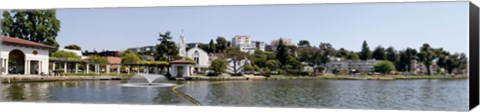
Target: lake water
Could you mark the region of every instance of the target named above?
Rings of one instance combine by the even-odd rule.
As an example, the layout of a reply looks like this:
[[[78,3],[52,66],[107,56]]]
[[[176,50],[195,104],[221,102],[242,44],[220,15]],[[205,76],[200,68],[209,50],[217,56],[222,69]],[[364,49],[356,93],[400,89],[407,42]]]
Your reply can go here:
[[[389,109],[412,110],[444,110],[467,111],[469,102],[468,93],[468,80],[269,80],[263,81],[231,81],[222,83],[207,81],[175,82],[169,82],[167,83],[181,84],[188,83],[188,85],[177,89],[192,97],[204,105],[215,106],[282,107],[320,108],[359,109]],[[4,84],[0,85],[0,101],[43,102],[53,102],[119,104],[151,104],[174,105],[194,105],[188,100],[173,92],[171,87],[152,88],[148,87],[123,87],[118,85],[128,83],[127,81],[64,81],[62,82],[20,83]]]

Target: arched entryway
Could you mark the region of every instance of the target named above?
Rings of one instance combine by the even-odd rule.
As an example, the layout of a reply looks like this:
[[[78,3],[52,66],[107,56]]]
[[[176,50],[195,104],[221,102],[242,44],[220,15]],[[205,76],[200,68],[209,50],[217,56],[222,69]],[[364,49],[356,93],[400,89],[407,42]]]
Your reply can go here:
[[[11,74],[23,74],[25,70],[25,54],[21,51],[17,49],[10,51],[8,58],[8,73]]]

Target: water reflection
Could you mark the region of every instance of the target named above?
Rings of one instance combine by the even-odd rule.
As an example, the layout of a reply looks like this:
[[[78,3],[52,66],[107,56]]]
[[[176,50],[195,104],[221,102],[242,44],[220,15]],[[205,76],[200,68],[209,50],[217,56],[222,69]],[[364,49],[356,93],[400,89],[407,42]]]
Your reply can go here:
[[[189,85],[177,89],[191,96],[204,105],[245,106],[262,106],[285,107],[342,108],[371,109],[403,109],[426,110],[458,110],[462,111],[468,109],[468,80],[390,80],[386,81],[372,80],[270,80],[266,81],[248,81],[219,83],[206,81],[198,81],[186,82]],[[194,105],[191,102],[171,91],[172,87],[152,88],[143,88],[121,87],[120,84],[129,83],[128,81],[67,81],[63,82],[16,83],[6,84],[0,85],[0,101],[18,101],[51,102],[88,103],[140,104]],[[167,82],[181,85],[185,82]]]

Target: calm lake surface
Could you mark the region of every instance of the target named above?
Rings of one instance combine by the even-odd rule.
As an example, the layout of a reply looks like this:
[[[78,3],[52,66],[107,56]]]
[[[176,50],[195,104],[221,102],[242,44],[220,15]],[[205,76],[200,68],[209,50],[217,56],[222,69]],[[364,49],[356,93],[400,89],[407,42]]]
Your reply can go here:
[[[390,109],[413,110],[443,110],[468,111],[468,80],[267,80],[265,81],[234,81],[219,83],[208,81],[176,82],[166,82],[177,84],[189,83],[188,85],[177,89],[189,95],[204,105],[217,106],[233,106],[290,107],[313,108],[329,108],[370,109]],[[118,85],[130,82],[124,81],[66,81],[62,82],[20,83],[4,84],[0,85],[0,101],[7,102],[15,101],[28,102],[53,102],[119,104],[151,104],[174,105],[193,105],[190,101],[172,92],[172,87],[150,88],[152,87],[123,87]]]

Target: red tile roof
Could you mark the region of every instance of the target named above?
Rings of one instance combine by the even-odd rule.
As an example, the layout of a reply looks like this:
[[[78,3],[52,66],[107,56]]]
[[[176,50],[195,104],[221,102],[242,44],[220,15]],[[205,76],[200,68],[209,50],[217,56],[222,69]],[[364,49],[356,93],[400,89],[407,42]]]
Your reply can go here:
[[[9,37],[4,36],[0,36],[0,38],[2,42],[2,43],[6,43],[18,45],[21,45],[33,47],[37,47],[51,49],[53,49],[56,48],[48,45],[43,44],[34,42],[32,41],[22,39]]]
[[[193,64],[193,62],[188,60],[176,60],[174,61],[170,61],[170,64]]]
[[[109,63],[112,64],[121,64],[121,60],[123,60],[119,57],[114,57],[108,56],[110,57],[106,57]]]

